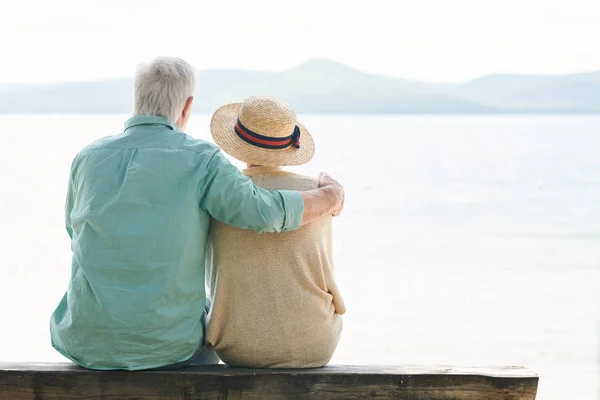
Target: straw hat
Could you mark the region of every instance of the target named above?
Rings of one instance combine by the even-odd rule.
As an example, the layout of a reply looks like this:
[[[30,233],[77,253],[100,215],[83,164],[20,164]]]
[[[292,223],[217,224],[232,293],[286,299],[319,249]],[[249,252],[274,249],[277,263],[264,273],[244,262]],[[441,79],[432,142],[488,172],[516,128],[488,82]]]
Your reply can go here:
[[[215,143],[230,155],[249,164],[268,166],[290,166],[303,164],[311,160],[315,151],[313,139],[304,126],[297,121],[295,112],[289,105],[274,98],[261,96],[246,98],[243,103],[228,104],[218,109],[214,114],[211,121],[211,134]]]

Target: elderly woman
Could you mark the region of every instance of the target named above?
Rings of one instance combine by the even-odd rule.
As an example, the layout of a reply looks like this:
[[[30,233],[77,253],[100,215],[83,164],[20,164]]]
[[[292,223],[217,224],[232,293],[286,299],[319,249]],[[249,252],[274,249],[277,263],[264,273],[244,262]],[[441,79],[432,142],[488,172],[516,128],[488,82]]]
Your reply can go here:
[[[213,306],[208,318],[206,340],[208,347],[214,349],[224,362],[233,366],[271,368],[306,368],[323,366],[330,361],[339,340],[345,307],[333,276],[331,216],[327,216],[296,231],[277,234],[271,233],[256,233],[212,220],[209,230],[207,257]],[[225,152],[247,164],[248,168],[243,171],[256,185],[269,190],[310,190],[318,187],[318,180],[284,171],[280,166],[299,165],[308,162],[314,154],[314,143],[309,133],[296,119],[294,111],[286,104],[271,98],[252,97],[239,104],[226,105],[215,113],[211,122],[211,132],[215,141]]]

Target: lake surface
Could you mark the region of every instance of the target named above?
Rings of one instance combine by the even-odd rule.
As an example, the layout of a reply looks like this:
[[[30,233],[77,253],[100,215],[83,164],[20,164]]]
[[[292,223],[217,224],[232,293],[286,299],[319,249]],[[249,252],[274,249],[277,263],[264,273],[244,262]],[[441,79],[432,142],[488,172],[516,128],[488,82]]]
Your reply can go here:
[[[335,220],[336,277],[348,306],[342,339],[332,364],[415,364],[526,365],[540,374],[539,400],[600,399],[600,116],[306,116],[300,119],[314,135],[317,151],[312,163],[292,170],[316,176],[323,169],[345,184],[347,200],[344,214]],[[0,116],[0,237],[0,310],[3,318],[0,333],[0,361],[64,361],[49,345],[48,318],[66,289],[70,273],[70,246],[64,226],[63,207],[70,162],[79,149],[96,138],[120,132],[127,116]],[[188,129],[193,136],[208,139],[209,116],[195,115]]]

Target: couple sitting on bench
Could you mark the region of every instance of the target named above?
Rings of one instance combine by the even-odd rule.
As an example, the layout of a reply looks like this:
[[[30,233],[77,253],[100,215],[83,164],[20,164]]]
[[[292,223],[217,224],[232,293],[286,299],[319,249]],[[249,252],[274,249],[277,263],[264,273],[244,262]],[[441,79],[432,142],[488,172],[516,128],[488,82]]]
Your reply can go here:
[[[51,317],[51,343],[59,352],[82,367],[101,370],[173,369],[190,365],[219,363],[219,358],[231,366],[271,368],[306,368],[327,365],[338,343],[345,307],[333,276],[331,216],[339,215],[343,207],[344,189],[325,173],[318,180],[284,171],[279,167],[306,164],[314,155],[314,142],[289,106],[273,98],[251,97],[242,103],[223,106],[213,115],[210,128],[213,139],[224,152],[248,164],[241,173],[215,145],[183,134],[190,116],[196,85],[196,71],[185,61],[174,58],[159,58],[139,68],[135,78],[135,109],[122,134],[103,138],[82,149],[72,161],[65,213],[73,253],[71,279],[66,293]],[[209,282],[207,297],[205,279]]]

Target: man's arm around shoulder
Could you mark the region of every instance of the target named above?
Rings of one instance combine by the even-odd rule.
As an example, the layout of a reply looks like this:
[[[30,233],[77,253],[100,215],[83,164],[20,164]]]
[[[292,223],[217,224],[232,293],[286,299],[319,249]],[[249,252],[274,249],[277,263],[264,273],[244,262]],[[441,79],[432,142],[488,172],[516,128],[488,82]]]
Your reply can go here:
[[[281,232],[295,230],[301,226],[316,220],[326,215],[339,215],[343,207],[344,193],[342,186],[326,174],[321,174],[319,188],[304,192],[280,190],[276,191],[267,191],[257,186],[234,166],[229,161],[219,150],[211,158],[206,165],[205,178],[200,188],[201,201],[200,206],[208,212],[213,218],[240,228],[251,229],[257,232]]]

